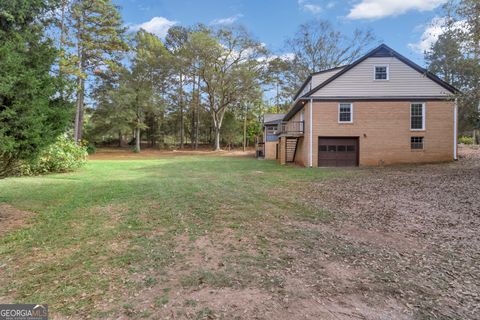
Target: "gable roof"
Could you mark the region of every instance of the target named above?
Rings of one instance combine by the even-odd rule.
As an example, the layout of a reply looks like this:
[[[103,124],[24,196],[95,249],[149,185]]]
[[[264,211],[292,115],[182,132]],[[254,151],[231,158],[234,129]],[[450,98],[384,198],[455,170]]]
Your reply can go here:
[[[391,48],[384,44],[382,44],[351,64],[347,66],[339,72],[334,75],[308,92],[301,97],[308,97],[331,82],[347,72],[368,58],[373,57],[394,57],[406,64],[418,72],[424,75],[431,80],[435,82],[452,93],[459,93],[459,90],[454,87],[441,79],[437,76],[425,69],[421,67],[409,59],[403,56]]]
[[[459,93],[460,91],[434,74],[423,68],[386,45],[382,44],[366,54],[351,64],[343,67],[337,67],[339,68],[344,68],[321,83],[299,98],[299,100],[308,99],[313,94],[353,68],[370,57],[394,57],[428,78],[447,90],[452,93]],[[285,116],[284,120],[288,120],[300,110],[304,105],[297,102],[289,111]],[[310,75],[295,96],[293,101],[296,101],[300,93],[311,79],[312,75]],[[334,70],[336,68],[327,70],[321,72],[325,72]]]
[[[313,76],[328,72],[330,72],[339,69],[345,68],[348,65],[342,65],[344,66],[340,66],[323,70],[317,72],[311,73],[307,79],[304,82],[295,95],[293,99],[294,100],[296,100],[308,83],[311,81]]]
[[[272,123],[273,124],[277,123],[282,121],[285,115],[286,114],[265,114],[264,117],[264,124]]]

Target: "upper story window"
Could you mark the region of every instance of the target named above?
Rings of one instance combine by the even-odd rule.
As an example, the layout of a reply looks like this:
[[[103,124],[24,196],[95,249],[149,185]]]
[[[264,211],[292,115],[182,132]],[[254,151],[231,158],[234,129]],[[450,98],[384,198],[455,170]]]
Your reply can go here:
[[[353,121],[353,107],[351,103],[341,103],[339,104],[338,121],[340,123],[352,123]]]
[[[374,68],[374,80],[389,80],[389,69],[388,65],[375,65]]]
[[[425,130],[425,104],[423,103],[412,103],[410,109],[410,129],[413,130]]]

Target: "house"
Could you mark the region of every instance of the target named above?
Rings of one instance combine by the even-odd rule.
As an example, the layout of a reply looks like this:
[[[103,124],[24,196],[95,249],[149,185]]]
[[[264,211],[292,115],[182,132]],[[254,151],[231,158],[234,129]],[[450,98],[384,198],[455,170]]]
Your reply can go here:
[[[264,116],[263,135],[264,139],[262,147],[263,153],[264,158],[269,159],[278,159],[278,144],[280,131],[283,121],[285,114],[265,114]]]
[[[341,166],[372,166],[402,163],[415,163],[457,160],[457,107],[454,95],[458,90],[387,46],[383,44],[351,64],[311,74],[295,95],[293,105],[286,115],[269,115],[264,118],[264,154],[266,159],[276,159],[282,164],[293,162],[306,167]]]

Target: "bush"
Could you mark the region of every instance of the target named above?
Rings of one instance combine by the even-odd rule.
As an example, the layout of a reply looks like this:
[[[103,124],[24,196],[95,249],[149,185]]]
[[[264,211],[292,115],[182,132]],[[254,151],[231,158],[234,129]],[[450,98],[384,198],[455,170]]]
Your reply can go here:
[[[43,151],[37,159],[31,163],[23,166],[22,170],[23,174],[41,174],[55,172],[67,172],[79,168],[85,164],[87,155],[87,147],[83,146],[78,146],[71,140],[61,135],[56,142]]]
[[[97,149],[96,150],[96,146],[92,143],[90,143],[86,145],[86,150],[89,155],[91,154],[95,154]]]
[[[461,136],[459,139],[459,143],[464,144],[465,144],[469,145],[474,144],[474,140],[473,137],[465,136]]]

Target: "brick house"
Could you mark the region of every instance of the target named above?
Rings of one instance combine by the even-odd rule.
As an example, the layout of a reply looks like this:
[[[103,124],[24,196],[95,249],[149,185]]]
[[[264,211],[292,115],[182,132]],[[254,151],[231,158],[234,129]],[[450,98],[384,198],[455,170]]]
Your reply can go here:
[[[278,116],[273,120],[271,115],[266,116],[264,123],[264,154],[266,159],[276,159],[282,164],[293,162],[306,167],[329,166],[371,166],[392,164],[449,161],[457,159],[457,108],[454,95],[458,90],[387,46],[383,44],[349,65],[314,73],[308,78],[295,95],[293,105],[287,114]]]

